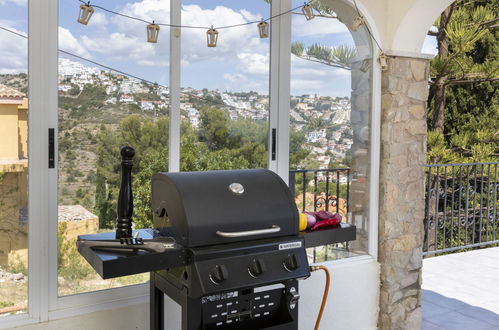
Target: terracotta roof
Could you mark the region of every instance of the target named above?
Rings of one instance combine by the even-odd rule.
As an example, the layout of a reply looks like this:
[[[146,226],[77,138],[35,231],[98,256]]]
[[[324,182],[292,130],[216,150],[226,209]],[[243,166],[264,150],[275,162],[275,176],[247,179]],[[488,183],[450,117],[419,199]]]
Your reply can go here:
[[[17,90],[4,85],[0,84],[0,98],[17,98],[21,99],[21,98],[25,97],[25,94]]]
[[[94,219],[98,217],[80,205],[58,205],[58,221],[61,222],[68,221],[72,221],[76,222],[81,220]]]

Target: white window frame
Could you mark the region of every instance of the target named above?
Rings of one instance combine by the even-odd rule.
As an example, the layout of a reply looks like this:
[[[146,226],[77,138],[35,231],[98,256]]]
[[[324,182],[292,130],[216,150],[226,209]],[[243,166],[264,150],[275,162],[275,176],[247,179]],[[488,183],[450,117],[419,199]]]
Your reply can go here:
[[[69,296],[59,297],[57,286],[57,215],[58,211],[57,180],[57,156],[54,169],[48,169],[48,128],[54,128],[57,136],[58,118],[58,0],[29,0],[28,10],[29,14],[28,65],[30,111],[29,116],[29,171],[28,204],[30,221],[29,232],[29,250],[28,313],[0,318],[0,329],[47,321],[140,303],[147,303],[149,299],[149,287],[147,283]],[[277,173],[287,182],[289,173],[289,133],[291,15],[283,15],[273,22],[271,39],[269,141],[270,147],[272,127],[277,129],[276,160],[272,162],[269,149],[269,168]],[[376,59],[379,52],[373,51],[373,78],[372,91],[370,189],[369,256],[377,260],[378,212],[378,189],[380,145],[381,73]],[[170,117],[180,119],[180,39],[178,29],[170,28]],[[170,120],[169,153],[169,171],[178,171],[180,158],[180,120]],[[272,15],[291,9],[291,0],[274,0],[271,10]],[[171,0],[171,23],[180,24],[181,0]],[[340,262],[353,262],[367,256],[346,259]],[[380,40],[378,31],[370,25],[371,32]],[[373,22],[372,17],[366,14],[366,22]],[[366,12],[362,5],[358,4],[361,11]],[[59,150],[56,139],[55,151]]]
[[[270,89],[269,93],[270,101],[268,152],[268,168],[276,173],[287,183],[289,179],[289,158],[290,124],[290,82],[291,48],[291,15],[282,15],[275,19],[271,22],[270,69]],[[273,0],[271,7],[271,15],[275,16],[292,8],[292,1],[286,0]],[[276,129],[276,159],[272,161],[272,130]]]

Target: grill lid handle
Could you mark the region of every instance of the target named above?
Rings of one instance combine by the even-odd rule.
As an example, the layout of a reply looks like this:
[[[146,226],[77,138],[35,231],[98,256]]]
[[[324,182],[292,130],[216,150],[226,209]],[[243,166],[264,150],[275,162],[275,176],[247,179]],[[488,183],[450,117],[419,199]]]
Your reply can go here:
[[[228,238],[232,238],[249,236],[266,234],[275,233],[279,232],[282,229],[277,225],[272,225],[272,227],[271,228],[263,229],[252,230],[248,231],[230,232],[216,231],[216,234],[219,236]]]

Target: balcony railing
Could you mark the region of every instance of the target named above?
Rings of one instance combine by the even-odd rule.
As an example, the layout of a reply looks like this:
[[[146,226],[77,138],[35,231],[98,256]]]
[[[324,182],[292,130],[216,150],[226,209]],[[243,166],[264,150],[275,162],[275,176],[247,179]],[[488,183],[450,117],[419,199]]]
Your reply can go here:
[[[325,169],[293,170],[289,172],[289,185],[290,189],[294,194],[296,203],[298,207],[302,212],[309,211],[326,211],[339,213],[347,219],[349,207],[350,189],[351,176],[349,168],[335,168],[331,169]],[[314,248],[308,251],[310,259],[314,262],[326,261],[340,257],[348,252],[348,242],[335,244]]]
[[[497,217],[497,210],[499,205],[498,196],[499,185],[497,173],[499,162],[491,162],[487,163],[451,164],[444,164],[426,165],[425,170],[426,174],[425,219],[424,224],[425,232],[423,248],[423,255],[429,255],[454,251],[499,243],[499,221]]]
[[[499,244],[499,220],[496,213],[499,208],[499,185],[498,168],[499,162],[450,164],[434,164],[425,166],[425,207],[423,255],[431,255],[490,245]],[[334,168],[332,169],[302,170],[292,170],[289,174],[289,186],[294,195],[299,211],[318,211],[322,210],[339,213],[348,220],[350,196],[351,172],[350,168]],[[338,251],[348,252],[348,243],[318,248],[311,250],[313,262],[335,258]]]
[[[289,176],[289,186],[294,195],[298,207],[302,212],[309,211],[318,211],[322,210],[339,213],[343,215],[347,215],[350,187],[350,168],[336,168],[338,169],[298,170],[291,170]]]

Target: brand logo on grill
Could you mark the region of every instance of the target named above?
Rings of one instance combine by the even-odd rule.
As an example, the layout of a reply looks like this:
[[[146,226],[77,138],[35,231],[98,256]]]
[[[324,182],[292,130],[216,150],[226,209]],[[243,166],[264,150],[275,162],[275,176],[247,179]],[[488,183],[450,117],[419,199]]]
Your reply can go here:
[[[294,242],[279,244],[279,250],[285,250],[290,249],[301,248],[302,246],[302,242],[300,241],[298,242]]]

